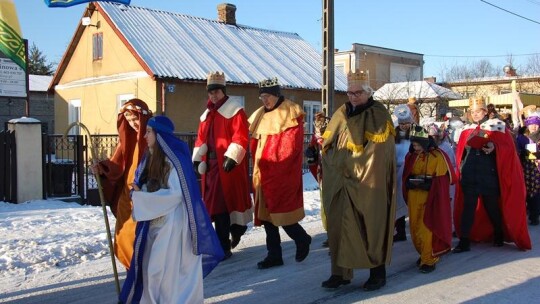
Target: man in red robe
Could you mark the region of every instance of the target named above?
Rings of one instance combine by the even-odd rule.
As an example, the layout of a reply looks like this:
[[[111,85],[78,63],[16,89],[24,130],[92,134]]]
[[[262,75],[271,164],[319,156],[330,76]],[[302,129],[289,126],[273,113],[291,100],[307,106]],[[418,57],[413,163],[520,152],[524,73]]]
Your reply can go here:
[[[215,226],[226,259],[232,256],[231,249],[236,247],[240,241],[242,235],[246,232],[248,223],[252,221],[252,203],[249,191],[248,178],[248,161],[246,155],[248,140],[248,126],[247,117],[243,108],[239,103],[230,99],[226,94],[225,74],[218,72],[208,74],[207,85],[208,97],[207,108],[200,118],[198,134],[193,153],[193,160],[202,178],[202,192],[207,210]]]
[[[470,106],[469,110],[474,123],[467,126],[461,133],[456,152],[456,160],[460,182],[456,186],[454,220],[456,232],[460,238],[459,244],[453,249],[454,253],[470,251],[470,241],[492,241],[494,246],[503,246],[505,241],[514,242],[518,248],[525,250],[532,249],[527,226],[525,203],[525,187],[523,173],[512,135],[506,127],[505,123],[498,119],[488,119],[486,106],[483,98],[469,98]]]
[[[281,96],[280,88],[277,78],[260,81],[259,86],[260,99],[264,104],[249,117],[251,136],[250,149],[253,160],[253,182],[255,202],[255,225],[259,226],[263,225],[266,233],[267,257],[256,265],[260,269],[283,265],[280,235],[277,226],[282,226],[285,231],[294,241],[296,245],[296,261],[301,262],[308,256],[311,238],[298,222],[304,218],[302,171],[303,153],[303,121],[304,113],[299,105]]]

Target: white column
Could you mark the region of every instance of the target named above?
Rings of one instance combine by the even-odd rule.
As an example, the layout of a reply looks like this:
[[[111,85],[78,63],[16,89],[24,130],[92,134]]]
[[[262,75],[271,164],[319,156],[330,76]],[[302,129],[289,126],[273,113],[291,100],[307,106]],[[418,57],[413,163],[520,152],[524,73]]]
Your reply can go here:
[[[23,118],[13,119],[8,122],[8,130],[15,131],[16,154],[17,160],[17,203],[22,203],[31,200],[38,200],[43,199],[43,182],[42,145],[41,124],[39,120],[33,118],[21,117]]]

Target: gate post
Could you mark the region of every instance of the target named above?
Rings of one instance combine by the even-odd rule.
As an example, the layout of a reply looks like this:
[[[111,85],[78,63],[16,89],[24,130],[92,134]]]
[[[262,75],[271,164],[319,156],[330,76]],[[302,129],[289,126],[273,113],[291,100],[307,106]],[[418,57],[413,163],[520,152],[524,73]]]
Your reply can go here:
[[[16,152],[16,169],[17,175],[16,179],[17,191],[16,203],[22,203],[30,200],[43,199],[43,185],[42,180],[43,176],[41,128],[41,122],[33,118],[21,117],[23,118],[13,119],[8,122],[8,130],[15,131],[15,142],[17,147]]]

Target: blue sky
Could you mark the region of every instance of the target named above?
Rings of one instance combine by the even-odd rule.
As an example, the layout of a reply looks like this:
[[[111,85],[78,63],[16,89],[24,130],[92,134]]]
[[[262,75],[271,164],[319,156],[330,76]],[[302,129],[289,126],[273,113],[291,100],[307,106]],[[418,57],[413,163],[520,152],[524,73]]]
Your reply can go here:
[[[411,0],[407,1],[391,0],[365,1],[359,0],[335,0],[335,47],[341,50],[350,50],[353,42],[424,54],[424,76],[437,76],[439,80],[444,67],[467,64],[483,59],[488,59],[496,66],[503,67],[509,54],[513,54],[514,64],[518,68],[526,63],[528,56],[520,55],[540,53],[540,0],[485,0],[488,2],[533,20],[537,23],[520,18],[478,0],[449,0],[443,1]],[[237,8],[236,17],[238,24],[297,33],[317,49],[321,51],[321,30],[322,0],[228,0],[132,0],[131,5],[164,10],[212,19],[217,17],[217,4],[225,2],[235,4]],[[43,51],[49,61],[59,62],[72,37],[86,5],[67,8],[48,8],[42,0],[15,0],[23,36]]]

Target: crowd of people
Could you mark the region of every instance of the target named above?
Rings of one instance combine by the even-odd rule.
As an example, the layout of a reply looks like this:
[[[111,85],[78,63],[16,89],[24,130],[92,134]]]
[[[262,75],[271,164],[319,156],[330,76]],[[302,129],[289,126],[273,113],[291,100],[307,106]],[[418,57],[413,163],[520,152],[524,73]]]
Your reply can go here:
[[[451,121],[446,125],[421,125],[415,99],[395,108],[396,125],[386,107],[372,98],[373,92],[363,71],[355,71],[348,74],[347,102],[328,117],[321,113],[315,114],[313,138],[307,150],[303,152],[304,112],[300,106],[282,95],[278,78],[270,78],[259,82],[259,98],[263,105],[248,117],[242,106],[227,96],[225,75],[220,72],[209,73],[207,80],[208,100],[200,121],[194,149],[190,152],[186,143],[176,138],[172,121],[164,116],[153,116],[146,103],[138,99],[130,100],[122,107],[118,116],[119,147],[111,158],[92,167],[103,179],[105,196],[116,219],[115,254],[128,272],[119,298],[122,303],[203,303],[203,278],[222,261],[231,258],[250,222],[265,229],[267,254],[255,266],[260,270],[284,265],[279,226],[296,244],[295,260],[302,263],[309,255],[312,238],[299,223],[304,217],[302,166],[305,152],[310,170],[320,185],[322,222],[328,236],[323,245],[329,248],[329,278],[321,283],[322,288],[335,289],[351,283],[354,269],[369,269],[369,277],[361,287],[367,291],[377,290],[386,285],[386,267],[391,261],[393,243],[407,240],[407,217],[412,242],[418,254],[417,265],[421,273],[433,272],[442,254],[470,252],[472,242],[492,242],[495,247],[512,242],[521,250],[532,249],[527,224],[538,225],[540,214],[540,172],[539,168],[540,114],[534,108],[523,112],[524,126],[512,128],[486,105],[483,98],[470,98],[470,123]],[[248,161],[253,165],[252,181],[248,174]],[[460,238],[457,246],[452,248],[452,236]],[[200,186],[195,173],[201,174]]]

